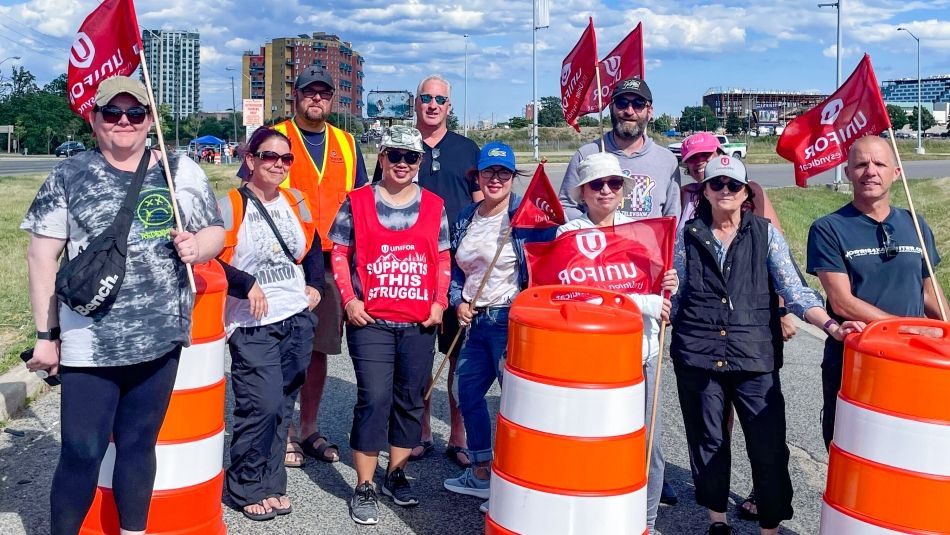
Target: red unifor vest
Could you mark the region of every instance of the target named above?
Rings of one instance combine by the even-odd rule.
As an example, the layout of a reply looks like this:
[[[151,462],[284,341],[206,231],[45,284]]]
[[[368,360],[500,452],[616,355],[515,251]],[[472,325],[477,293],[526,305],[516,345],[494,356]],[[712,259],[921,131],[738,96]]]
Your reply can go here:
[[[390,230],[382,225],[376,212],[376,204],[373,187],[361,187],[349,193],[354,226],[357,273],[361,283],[366,312],[372,317],[395,322],[423,322],[429,317],[437,288],[439,253],[438,246],[443,206],[442,199],[423,188],[417,220],[411,227],[400,231]]]

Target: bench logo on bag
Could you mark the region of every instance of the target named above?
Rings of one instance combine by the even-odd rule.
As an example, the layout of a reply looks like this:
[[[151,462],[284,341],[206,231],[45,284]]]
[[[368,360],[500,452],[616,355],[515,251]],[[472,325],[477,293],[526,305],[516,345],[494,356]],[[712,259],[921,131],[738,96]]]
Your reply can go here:
[[[110,296],[116,284],[120,279],[118,274],[103,278],[100,282],[99,288],[92,300],[86,305],[77,305],[72,309],[81,315],[87,316],[101,307]],[[111,304],[112,299],[109,304]]]

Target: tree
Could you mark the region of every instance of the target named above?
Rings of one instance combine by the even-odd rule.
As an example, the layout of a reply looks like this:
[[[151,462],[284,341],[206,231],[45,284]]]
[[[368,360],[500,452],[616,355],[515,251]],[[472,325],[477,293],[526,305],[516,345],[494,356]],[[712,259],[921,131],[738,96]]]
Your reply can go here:
[[[42,91],[65,98],[67,97],[67,75],[64,73],[59,76],[48,83],[43,87]]]
[[[459,118],[455,114],[453,108],[449,114],[447,118],[447,129],[452,131],[457,132],[461,130]]]
[[[895,105],[887,105],[886,108],[892,127],[896,130],[903,128],[908,122],[907,114],[902,107]]]
[[[564,126],[567,124],[564,117],[560,98],[553,96],[549,96],[540,98],[540,109],[538,113],[538,122],[539,126],[548,127]]]
[[[0,100],[0,124],[15,125],[15,136],[17,140],[18,150],[28,149],[33,154],[46,152],[61,143],[71,139],[83,142],[87,147],[91,147],[93,142],[89,125],[70,110],[65,94],[65,75],[60,76],[44,86],[42,90],[38,89],[33,75],[24,68],[14,69],[13,83],[17,88]]]
[[[921,117],[921,130],[925,131],[935,126],[936,122],[930,110],[926,108],[921,108],[922,112]],[[908,122],[912,129],[916,130],[918,122],[917,111],[916,106],[908,118]]]
[[[662,133],[666,132],[672,128],[672,119],[669,115],[665,113],[654,119],[654,130],[658,132]]]
[[[679,124],[679,129],[684,132],[709,131],[715,131],[719,125],[718,120],[712,109],[707,106],[686,106],[683,110]]]
[[[726,130],[729,135],[737,135],[741,133],[743,126],[742,120],[738,116],[735,112],[728,114],[726,122]]]
[[[524,128],[532,126],[532,122],[525,118],[516,116],[509,119],[508,124],[509,128],[513,129]]]
[[[36,77],[22,66],[16,67],[16,65],[13,69],[11,97],[36,93],[39,89],[35,82]]]
[[[594,127],[599,126],[599,121],[591,115],[587,115],[582,117],[577,120],[577,124],[580,126],[589,127]]]

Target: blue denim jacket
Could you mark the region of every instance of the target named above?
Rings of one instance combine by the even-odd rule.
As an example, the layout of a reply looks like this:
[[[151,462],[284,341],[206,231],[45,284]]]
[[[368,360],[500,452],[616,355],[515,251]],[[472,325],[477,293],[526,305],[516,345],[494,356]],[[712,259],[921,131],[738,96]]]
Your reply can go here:
[[[452,264],[451,281],[449,289],[449,304],[454,307],[463,302],[462,293],[465,282],[465,274],[457,264],[455,260],[455,254],[481,201],[467,206],[463,208],[450,230],[450,239]],[[528,283],[528,270],[524,250],[524,244],[531,242],[545,242],[554,239],[557,227],[546,229],[513,229],[512,234],[512,242],[518,265],[518,282],[521,289],[526,288]],[[510,219],[513,215],[523,199],[515,193],[511,193],[508,212]]]

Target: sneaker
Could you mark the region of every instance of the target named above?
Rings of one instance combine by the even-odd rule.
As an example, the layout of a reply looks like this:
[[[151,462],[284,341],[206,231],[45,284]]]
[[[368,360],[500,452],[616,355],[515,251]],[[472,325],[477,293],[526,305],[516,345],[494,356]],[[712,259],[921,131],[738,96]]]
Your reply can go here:
[[[729,525],[722,522],[713,522],[709,527],[707,533],[709,535],[732,535],[732,529]]]
[[[674,506],[678,503],[678,498],[676,494],[671,485],[664,480],[662,487],[660,502],[662,504]]]
[[[483,480],[476,477],[473,468],[469,467],[464,470],[458,477],[444,480],[444,487],[449,491],[461,494],[473,496],[484,499],[488,499],[490,494],[490,480]]]
[[[489,502],[490,501],[486,500],[479,506],[479,510],[481,513],[486,514],[489,512]]]
[[[384,495],[391,497],[396,504],[405,507],[418,505],[419,501],[411,489],[409,482],[402,468],[397,468],[391,472],[387,473],[381,490]]]
[[[377,495],[373,486],[370,482],[365,482],[357,486],[353,495],[350,500],[350,515],[354,522],[363,525],[374,525],[378,523],[379,515],[379,508]]]

